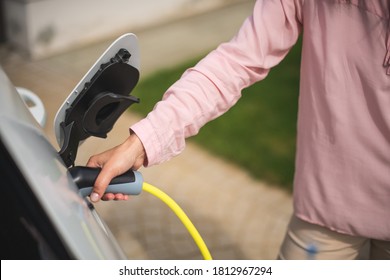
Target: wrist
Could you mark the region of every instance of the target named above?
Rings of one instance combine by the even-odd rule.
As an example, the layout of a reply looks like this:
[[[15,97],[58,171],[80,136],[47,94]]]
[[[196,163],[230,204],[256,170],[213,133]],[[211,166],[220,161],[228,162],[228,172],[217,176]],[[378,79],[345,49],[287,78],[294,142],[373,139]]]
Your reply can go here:
[[[130,129],[130,134],[127,140],[127,141],[132,149],[135,151],[136,155],[137,161],[141,161],[139,163],[140,166],[139,167],[142,165],[147,166],[147,158],[145,149],[143,144],[141,140],[134,131]]]

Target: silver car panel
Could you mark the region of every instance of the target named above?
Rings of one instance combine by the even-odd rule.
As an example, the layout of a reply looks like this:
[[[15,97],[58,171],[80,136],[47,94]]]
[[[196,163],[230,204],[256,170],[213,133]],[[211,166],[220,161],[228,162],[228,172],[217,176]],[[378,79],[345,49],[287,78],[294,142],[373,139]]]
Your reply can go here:
[[[77,188],[68,174],[67,170],[54,147],[50,144],[41,128],[36,122],[2,69],[0,67],[0,139],[15,163],[39,203],[49,218],[59,237],[68,251],[71,258],[80,259],[124,259],[125,256],[110,232],[105,226],[89,202],[78,194]],[[1,166],[2,169],[7,169],[7,166]],[[34,225],[26,225],[26,227],[34,227]]]

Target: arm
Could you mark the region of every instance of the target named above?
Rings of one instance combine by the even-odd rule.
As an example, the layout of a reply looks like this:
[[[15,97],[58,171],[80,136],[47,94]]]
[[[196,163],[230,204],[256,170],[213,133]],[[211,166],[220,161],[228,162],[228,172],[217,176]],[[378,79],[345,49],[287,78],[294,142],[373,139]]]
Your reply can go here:
[[[148,161],[147,165],[159,164],[179,154],[185,148],[185,139],[198,133],[199,129],[206,123],[220,116],[235,104],[241,96],[242,89],[266,77],[270,70],[282,60],[297,40],[301,29],[301,24],[299,20],[301,5],[292,0],[282,1],[268,1],[257,1],[252,17],[248,17],[235,37],[229,42],[222,44],[203,59],[193,68],[187,70],[179,80],[167,90],[162,100],[146,118],[133,126],[132,130],[139,136],[147,152]]]
[[[299,17],[301,6],[300,1],[284,0],[267,0],[265,1],[257,1],[252,16],[248,17],[235,37],[229,42],[222,44],[203,59],[193,68],[187,70],[179,80],[167,90],[163,97],[162,101],[158,102],[152,112],[145,118],[131,127],[143,147],[142,151],[135,158],[144,160],[143,165],[148,166],[161,163],[179,154],[185,148],[185,139],[198,133],[199,129],[206,123],[220,116],[236,103],[241,96],[242,89],[266,77],[272,67],[278,64],[287,54],[298,38],[301,28]],[[93,166],[97,161],[103,169],[96,182],[94,190],[97,194],[97,198],[101,197],[109,181],[120,171],[124,172],[126,168],[139,168],[128,160],[125,164],[122,159],[115,163],[109,159],[108,155],[104,153],[95,157],[88,165]],[[123,157],[127,153],[131,155],[135,151],[130,151],[131,147],[127,146],[128,150],[116,148],[107,152],[110,156]],[[107,199],[113,199],[114,197],[105,195]],[[123,197],[115,197],[117,200]]]

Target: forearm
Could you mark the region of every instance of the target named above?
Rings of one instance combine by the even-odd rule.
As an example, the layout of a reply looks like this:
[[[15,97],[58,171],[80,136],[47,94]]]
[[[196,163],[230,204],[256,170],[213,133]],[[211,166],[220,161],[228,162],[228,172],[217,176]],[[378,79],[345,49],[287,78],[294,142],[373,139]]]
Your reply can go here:
[[[179,154],[185,147],[185,139],[191,136],[196,135],[203,125],[227,111],[232,106],[237,102],[241,95],[240,91],[231,92],[223,94],[208,78],[198,71],[191,69],[186,72],[181,79],[172,86],[165,94],[162,101],[158,102],[153,111],[149,113],[147,117],[131,127],[131,128],[141,140],[145,148],[147,155],[147,160],[146,165],[154,165],[165,161]]]

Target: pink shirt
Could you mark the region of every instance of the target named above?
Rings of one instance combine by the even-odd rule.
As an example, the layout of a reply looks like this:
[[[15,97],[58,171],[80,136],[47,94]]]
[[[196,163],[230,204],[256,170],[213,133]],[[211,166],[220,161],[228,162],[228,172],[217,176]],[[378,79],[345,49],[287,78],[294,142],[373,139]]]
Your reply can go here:
[[[390,241],[390,34],[389,15],[390,5],[388,0],[283,0],[265,0],[256,2],[252,15],[245,22],[235,37],[229,42],[222,44],[194,67],[186,71],[183,75],[165,94],[163,99],[147,117],[131,127],[144,144],[148,160],[147,165],[159,164],[180,153],[185,148],[185,138],[196,134],[205,123],[223,114],[239,100],[242,89],[266,77],[270,69],[275,66],[283,59],[302,33],[303,41],[299,105],[296,168],[294,184],[294,211],[296,216],[309,222],[321,225],[342,233]]]

